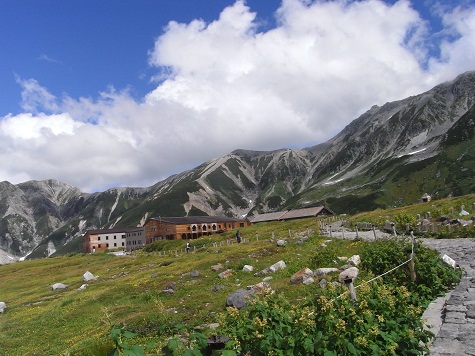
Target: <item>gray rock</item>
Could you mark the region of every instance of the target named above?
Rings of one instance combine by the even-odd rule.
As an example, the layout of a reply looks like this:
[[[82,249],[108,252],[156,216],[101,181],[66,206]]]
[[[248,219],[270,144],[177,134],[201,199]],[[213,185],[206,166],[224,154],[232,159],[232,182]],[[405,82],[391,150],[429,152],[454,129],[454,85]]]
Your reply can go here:
[[[68,287],[68,286],[62,283],[56,283],[51,286],[52,291],[53,290],[60,289],[64,289]]]
[[[319,286],[323,288],[324,288],[326,287],[328,283],[326,279],[321,279],[319,283]]]
[[[317,276],[324,276],[330,274],[330,273],[339,272],[339,269],[335,268],[318,268],[318,269],[314,271],[314,275]]]
[[[253,266],[247,265],[245,265],[242,270],[242,271],[247,272],[252,272],[253,270]]]
[[[302,283],[305,285],[313,284],[316,281],[311,277],[307,277],[309,278],[304,279]]]
[[[304,281],[312,277],[313,277],[313,272],[311,269],[307,268],[304,268],[296,272],[290,279],[291,284],[304,283]]]
[[[276,246],[282,247],[286,245],[286,241],[282,239],[278,239],[280,240],[277,240],[276,244],[278,245]]]
[[[218,274],[218,277],[222,279],[228,278],[229,277],[233,274],[233,270],[232,269],[228,269]]]
[[[351,267],[347,269],[340,273],[339,278],[339,282],[345,282],[346,280],[350,280],[354,281],[357,277],[359,272],[359,269],[355,267]]]
[[[4,311],[6,308],[7,307],[5,302],[0,302],[0,313],[4,313]]]
[[[77,289],[80,290],[85,290],[87,288],[88,284],[83,284]]]
[[[230,306],[234,307],[238,309],[242,309],[246,307],[249,300],[253,297],[253,293],[255,293],[251,290],[245,289],[239,289],[228,297],[226,301],[226,306]]]
[[[211,265],[211,270],[213,271],[217,271],[223,269],[224,269],[224,265],[220,263],[217,264],[212,266]]]
[[[200,273],[198,270],[194,270],[190,272],[190,275],[193,277],[197,277],[201,274]]]
[[[277,270],[286,268],[286,266],[285,262],[281,260],[282,261],[280,261],[265,269],[261,271],[254,274],[254,276],[260,276],[276,272]]]
[[[354,255],[350,257],[347,261],[347,263],[348,263],[354,266],[358,266],[361,262],[361,259],[359,255]]]
[[[222,289],[224,289],[227,287],[220,285],[216,285],[212,288],[212,292],[216,292]]]
[[[88,272],[84,273],[83,277],[83,281],[87,282],[93,280],[97,279],[100,276],[94,276],[91,272],[87,271]]]

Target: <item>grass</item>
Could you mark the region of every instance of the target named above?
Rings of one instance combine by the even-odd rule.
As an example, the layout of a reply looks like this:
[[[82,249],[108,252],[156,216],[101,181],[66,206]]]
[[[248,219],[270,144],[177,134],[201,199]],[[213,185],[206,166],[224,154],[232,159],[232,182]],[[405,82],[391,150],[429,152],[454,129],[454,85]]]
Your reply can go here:
[[[315,255],[321,254],[321,245],[328,237],[319,236],[317,220],[312,218],[285,222],[263,223],[240,229],[243,237],[250,242],[228,244],[212,247],[212,242],[235,241],[232,233],[221,236],[217,235],[192,241],[192,247],[206,245],[192,253],[175,256],[159,256],[158,252],[138,252],[130,256],[115,256],[104,253],[89,255],[79,254],[20,262],[0,266],[0,300],[8,304],[5,313],[0,315],[0,355],[105,355],[114,347],[108,332],[113,325],[121,325],[142,335],[139,341],[155,340],[164,342],[165,336],[172,335],[175,325],[184,324],[195,326],[215,322],[216,312],[224,311],[226,298],[237,289],[258,283],[263,279],[242,271],[244,264],[253,265],[255,273],[281,260],[285,261],[287,268],[272,274],[271,286],[292,301],[315,296],[316,285],[290,285],[289,278],[301,268],[335,267],[326,265],[311,265]],[[459,209],[461,203],[471,208],[475,198],[471,195],[455,199],[427,203],[400,209],[378,211],[347,218],[352,221],[376,221],[402,214],[419,214],[430,208],[442,212]],[[334,239],[329,244],[329,252],[349,257],[360,252],[362,242]],[[221,280],[210,267],[219,263],[233,270],[233,276]],[[100,278],[89,282],[85,290],[78,289],[84,282],[81,277],[87,270]],[[270,240],[271,236],[276,239],[293,237],[287,247],[278,247]],[[168,242],[170,249],[184,249],[185,241]],[[172,282],[176,287],[175,294],[166,294],[161,291]],[[50,286],[55,283],[65,283],[69,288],[52,291]],[[295,243],[299,238],[308,236],[309,240],[301,245]],[[212,287],[221,284],[224,288],[212,293]],[[189,273],[194,270],[199,271],[199,275],[193,278]]]

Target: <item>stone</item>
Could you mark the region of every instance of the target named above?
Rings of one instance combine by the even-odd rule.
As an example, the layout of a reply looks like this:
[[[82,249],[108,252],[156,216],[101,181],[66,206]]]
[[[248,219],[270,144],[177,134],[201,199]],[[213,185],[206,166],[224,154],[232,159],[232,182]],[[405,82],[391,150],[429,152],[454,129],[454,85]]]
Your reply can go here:
[[[326,287],[328,283],[326,279],[321,279],[319,283],[319,286],[323,288],[324,288]]]
[[[252,291],[254,295],[255,294],[263,294],[267,291],[272,291],[272,290],[269,284],[265,282],[261,282],[254,285],[248,286],[247,289]]]
[[[52,291],[53,290],[60,289],[64,289],[68,287],[68,286],[62,283],[56,283],[51,286]]]
[[[213,287],[211,291],[213,292],[216,292],[227,287],[220,285],[216,285],[214,286]]]
[[[313,284],[316,281],[311,277],[304,279],[302,283],[305,285]]]
[[[318,269],[314,271],[314,275],[317,276],[324,276],[330,274],[330,273],[339,272],[339,269],[335,268],[318,268]]]
[[[282,261],[280,261],[265,269],[261,271],[254,274],[254,276],[260,276],[276,272],[277,270],[286,268],[286,266],[285,262],[281,260]]]
[[[253,266],[247,265],[245,265],[242,270],[242,271],[247,272],[252,272],[253,270]]]
[[[350,257],[347,261],[347,263],[348,263],[354,266],[358,266],[361,262],[360,256],[358,255],[354,255]]]
[[[238,309],[242,309],[246,307],[248,302],[252,299],[253,295],[253,291],[252,290],[244,289],[239,289],[228,297],[226,300],[226,306],[230,306]]]
[[[273,280],[273,277],[272,276],[268,276],[264,278],[263,277],[262,282],[267,282]]]
[[[85,290],[87,288],[88,284],[83,284],[77,289],[80,290]]]
[[[223,269],[224,269],[224,265],[220,263],[217,264],[212,266],[211,265],[211,270],[213,271],[217,271]]]
[[[346,282],[344,281],[349,280],[353,281],[357,278],[359,271],[359,269],[355,267],[351,267],[347,269],[340,273],[339,278],[338,277],[339,282]]]
[[[303,268],[297,272],[290,278],[290,282],[293,284],[302,283],[307,279],[313,277],[313,272],[311,269],[307,268]]]
[[[277,240],[276,244],[278,245],[276,246],[282,247],[286,245],[286,241],[282,239],[278,239],[280,240]]]
[[[4,312],[6,308],[7,307],[5,302],[0,302],[0,313],[4,313]]]
[[[230,277],[233,273],[232,269],[228,269],[218,274],[218,277],[222,279],[224,279]]]
[[[84,273],[83,277],[83,281],[87,282],[93,280],[97,279],[100,276],[95,276],[90,272],[88,271]]]
[[[200,273],[198,270],[194,270],[190,272],[190,275],[193,277],[197,277],[201,274]]]

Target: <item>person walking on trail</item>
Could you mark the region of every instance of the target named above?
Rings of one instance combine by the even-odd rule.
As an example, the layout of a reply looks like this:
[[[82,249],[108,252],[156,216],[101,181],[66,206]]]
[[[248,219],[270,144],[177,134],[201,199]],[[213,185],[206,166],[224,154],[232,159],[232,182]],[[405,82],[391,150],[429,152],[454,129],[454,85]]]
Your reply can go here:
[[[239,230],[236,232],[236,237],[237,243],[241,243],[241,234]]]
[[[186,247],[186,252],[189,253],[191,247],[189,242],[187,242]]]

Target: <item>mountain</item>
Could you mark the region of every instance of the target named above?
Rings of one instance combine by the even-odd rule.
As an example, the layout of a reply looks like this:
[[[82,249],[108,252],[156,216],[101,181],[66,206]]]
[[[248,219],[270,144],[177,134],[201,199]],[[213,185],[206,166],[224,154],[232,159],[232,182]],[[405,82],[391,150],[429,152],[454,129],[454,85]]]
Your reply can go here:
[[[193,169],[170,177],[148,188],[116,188],[88,195],[69,185],[52,180],[27,182],[16,185],[0,182],[0,262],[28,255],[33,258],[81,250],[81,233],[88,229],[139,225],[152,216],[218,215],[239,216],[324,203],[337,213],[352,213],[415,203],[425,192],[436,198],[475,193],[475,72],[467,72],[422,94],[372,108],[352,122],[337,135],[325,143],[299,150],[289,149],[261,152],[240,149],[217,159],[211,160]]]

